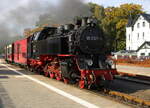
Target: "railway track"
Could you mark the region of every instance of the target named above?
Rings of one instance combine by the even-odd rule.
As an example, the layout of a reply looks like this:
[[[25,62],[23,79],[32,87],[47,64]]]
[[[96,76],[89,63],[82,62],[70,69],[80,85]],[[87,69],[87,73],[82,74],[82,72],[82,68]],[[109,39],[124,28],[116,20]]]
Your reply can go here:
[[[148,85],[150,85],[150,79],[143,78],[143,79],[139,77],[138,79],[138,77],[128,76],[122,76],[118,75],[114,77],[117,79],[125,80],[133,82],[140,83]]]
[[[145,100],[132,96],[131,95],[119,92],[110,90],[105,90],[103,91],[106,95],[107,94],[113,97],[117,98],[117,101],[119,99],[121,101],[132,104],[136,107],[143,108],[149,108],[150,106],[150,101]]]
[[[128,102],[138,107],[139,105],[140,107],[138,108],[140,108],[144,107],[143,108],[147,107],[145,108],[150,108],[150,87],[149,83],[147,83],[137,80],[131,80],[131,79],[129,80],[123,79],[119,78],[121,79],[116,79],[115,78],[114,83],[112,83],[108,89],[109,90],[104,90],[105,93],[111,96],[116,97],[122,100],[123,101]]]
[[[96,95],[100,95],[108,98],[115,101],[126,104],[132,107],[137,108],[150,108],[150,96],[146,98],[145,99],[139,96],[135,95],[125,92],[127,90],[124,90],[124,91],[117,88],[117,89],[112,88],[112,86],[115,84],[111,85],[109,88],[105,89],[96,90],[98,89],[94,90],[96,89],[93,90],[92,88],[92,90],[84,89],[85,90],[88,92],[95,93]],[[125,81],[124,79],[123,81]],[[150,88],[148,89],[150,90]],[[148,92],[150,93],[150,91]]]
[[[125,89],[120,86],[120,84],[118,86],[117,84],[118,88],[115,87],[114,89],[113,87],[116,83],[113,84],[112,83],[110,87],[106,89],[96,90],[92,90],[92,92],[103,95],[115,100],[116,101],[123,103],[124,103],[133,107],[138,108],[150,108],[150,87],[148,87],[147,83],[146,86],[144,83],[144,87],[145,85],[146,87],[143,88],[145,89],[147,87],[147,89],[149,89],[149,92],[147,94],[149,93],[149,96],[145,97],[144,97],[140,96],[141,93],[141,96],[144,91],[143,92],[131,93],[133,90],[130,90],[136,87],[130,88]],[[129,80],[116,79],[118,80],[122,80],[123,82],[127,81],[133,83],[138,83],[136,82],[128,81]],[[119,89],[121,88],[125,90],[123,90]],[[122,83],[121,83],[122,86],[124,84]],[[140,83],[141,86],[143,83]],[[139,95],[136,94],[140,93],[139,94]],[[138,92],[138,87],[137,90]],[[116,82],[118,82],[117,80]],[[142,95],[144,96],[144,94]]]
[[[121,76],[127,77],[134,78],[141,80],[143,80],[150,81],[150,77],[148,76],[141,75],[135,74],[131,73],[133,74],[130,73],[120,72],[117,73]]]

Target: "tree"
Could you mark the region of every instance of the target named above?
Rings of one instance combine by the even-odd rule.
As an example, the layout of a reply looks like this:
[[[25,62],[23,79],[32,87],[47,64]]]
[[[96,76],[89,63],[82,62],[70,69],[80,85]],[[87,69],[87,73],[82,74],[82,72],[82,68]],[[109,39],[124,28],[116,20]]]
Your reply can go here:
[[[128,22],[128,18],[131,17],[132,17],[133,20],[137,15],[137,14],[144,13],[142,9],[142,6],[137,4],[123,4],[118,7],[110,7],[104,8],[104,7],[97,4],[93,4],[91,3],[89,4],[91,12],[93,13],[92,15],[99,20],[100,25],[102,28],[106,36],[109,50],[112,51],[116,49],[116,50],[120,50],[125,49],[125,29],[126,25]],[[116,41],[117,43],[117,48],[116,45]]]
[[[104,7],[97,4],[91,3],[89,3],[90,10],[92,14],[92,16],[96,18],[96,20],[97,18],[100,24],[101,24],[101,18],[102,20],[105,16],[105,11]]]

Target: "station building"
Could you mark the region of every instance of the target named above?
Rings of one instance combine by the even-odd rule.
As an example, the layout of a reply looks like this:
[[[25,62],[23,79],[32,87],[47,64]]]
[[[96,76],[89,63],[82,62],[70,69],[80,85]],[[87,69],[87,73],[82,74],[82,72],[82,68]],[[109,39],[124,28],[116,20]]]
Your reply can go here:
[[[130,19],[129,18],[128,23],[126,27],[126,50],[128,51],[132,51],[136,52],[136,53],[138,57],[143,56],[150,56],[150,14],[140,14],[134,19]]]

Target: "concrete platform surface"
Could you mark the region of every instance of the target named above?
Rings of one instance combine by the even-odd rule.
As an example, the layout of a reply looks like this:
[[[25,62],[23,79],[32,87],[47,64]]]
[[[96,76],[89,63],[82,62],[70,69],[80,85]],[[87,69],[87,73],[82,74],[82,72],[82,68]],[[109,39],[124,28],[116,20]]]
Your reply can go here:
[[[149,67],[145,67],[131,66],[121,65],[117,65],[117,70],[120,72],[122,72],[134,74],[146,76],[150,77],[150,68]]]
[[[0,69],[0,108],[82,108],[86,107],[91,108],[131,108],[131,107],[124,104],[119,103],[109,99],[93,93],[86,90],[82,90],[78,88],[71,85],[64,84],[63,82],[56,81],[56,80],[44,77],[45,76],[35,74],[24,70],[20,68],[15,67],[11,65],[5,64],[3,66],[3,62],[1,60]],[[19,72],[21,73],[16,73]]]

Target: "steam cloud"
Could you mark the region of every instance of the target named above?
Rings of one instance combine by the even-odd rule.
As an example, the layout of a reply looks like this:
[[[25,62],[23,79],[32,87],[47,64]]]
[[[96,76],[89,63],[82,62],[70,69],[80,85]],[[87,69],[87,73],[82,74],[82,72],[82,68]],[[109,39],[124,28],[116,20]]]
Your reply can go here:
[[[37,23],[38,24],[40,25],[45,23],[52,24],[62,24],[72,22],[72,20],[73,20],[75,16],[89,16],[90,14],[89,7],[85,4],[80,0],[60,0],[60,5],[58,6],[53,6],[55,7],[51,6],[49,7],[45,14],[39,16],[39,19]]]
[[[36,25],[35,24],[39,25],[44,24],[59,24],[70,23],[76,15],[77,16],[86,16],[90,14],[88,6],[83,1],[85,0],[56,0],[58,3],[55,4],[51,2],[48,2],[48,0],[33,0],[31,1],[27,1],[29,2],[25,4],[15,8],[16,9],[9,10],[9,12],[5,13],[1,19],[0,17],[0,28],[1,26],[0,33],[0,44],[5,43],[8,41],[14,40],[12,39],[15,37],[16,37],[20,38],[25,28],[32,28]]]

